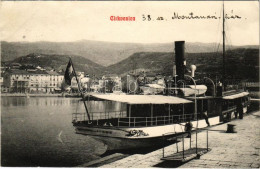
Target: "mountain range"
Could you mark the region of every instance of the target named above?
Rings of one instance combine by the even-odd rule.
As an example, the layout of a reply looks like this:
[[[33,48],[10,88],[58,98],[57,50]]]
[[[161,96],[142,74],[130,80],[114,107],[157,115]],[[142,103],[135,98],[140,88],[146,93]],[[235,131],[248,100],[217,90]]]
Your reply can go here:
[[[122,77],[129,73],[133,73],[140,74],[140,72],[146,72],[146,73],[166,75],[167,76],[172,75],[173,69],[173,65],[175,60],[175,56],[173,52],[139,52],[133,54],[127,58],[115,64],[106,67],[93,62],[90,60],[80,56],[72,55],[50,55],[33,53],[31,54],[14,59],[11,63],[29,64],[37,66],[45,67],[49,67],[56,70],[65,70],[67,64],[69,60],[69,57],[71,57],[76,71],[83,71],[91,76],[95,75],[100,77],[101,75],[108,74],[116,74]],[[259,49],[250,49],[240,48],[236,49],[230,50],[226,52],[226,60],[227,76],[231,78],[242,79],[252,79],[257,80],[259,76]],[[218,52],[211,53],[186,53],[187,69],[193,64],[197,65],[196,76],[211,76],[215,78],[216,75],[219,76],[222,74],[222,53]]]
[[[175,59],[174,53],[170,52],[140,52],[132,55],[128,58],[116,64],[108,66],[107,69],[111,72],[122,76],[129,72],[133,72],[137,73],[142,71],[165,75],[172,75],[173,70],[173,66]],[[228,50],[226,53],[226,70],[228,78],[245,79],[258,79],[259,75],[259,49],[255,49],[237,48],[239,49]],[[213,77],[217,76],[221,76],[223,63],[222,58],[222,52],[212,52],[208,53],[187,53],[185,54],[187,65],[188,70],[192,64],[196,65],[197,67],[196,71],[198,76],[207,76],[211,75]]]
[[[109,66],[117,63],[123,60],[136,53],[143,52],[174,52],[174,42],[170,43],[153,43],[149,44],[133,43],[124,43],[110,42],[98,41],[80,40],[82,41],[68,42],[48,42],[44,41],[34,42],[11,42],[1,41],[1,61],[11,61],[19,57],[28,55],[32,53],[44,54],[49,55],[64,55],[73,56],[77,55],[92,61],[103,66]],[[218,48],[218,45],[214,43],[192,43],[186,42],[185,48],[187,53],[207,53],[212,52],[221,51],[221,48]],[[227,49],[234,49],[239,48],[239,46],[227,46]],[[258,48],[258,46],[244,46],[244,48]]]
[[[64,71],[69,61],[69,57],[72,59],[74,67],[75,67],[76,71],[84,71],[85,73],[94,74],[100,75],[104,73],[104,69],[106,68],[89,60],[85,58],[80,56],[70,55],[71,56],[65,55],[55,55],[57,54],[51,55],[33,53],[28,55],[17,58],[10,62],[11,63],[19,63],[23,65],[29,65],[38,66],[49,69],[54,69],[58,71],[62,70]]]

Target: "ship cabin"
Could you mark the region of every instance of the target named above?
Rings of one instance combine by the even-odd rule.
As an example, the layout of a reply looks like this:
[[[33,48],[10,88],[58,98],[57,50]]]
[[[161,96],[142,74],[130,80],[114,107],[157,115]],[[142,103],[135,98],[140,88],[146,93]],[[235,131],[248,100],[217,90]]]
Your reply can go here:
[[[222,122],[227,122],[234,118],[240,117],[240,119],[247,110],[246,108],[248,107],[250,103],[250,99],[249,94],[248,92],[238,91],[231,91],[223,93],[223,96],[216,97],[210,96],[202,96],[196,97],[197,107],[197,111],[199,116],[198,119],[203,119],[203,114],[200,112],[203,112],[207,114],[208,118],[219,116],[219,121]],[[194,101],[194,97],[185,97],[188,99]]]
[[[102,127],[143,127],[163,125],[176,124],[185,122],[190,121],[194,121],[204,117],[200,114],[202,111],[195,113],[195,105],[193,101],[186,99],[178,97],[171,96],[153,95],[92,95],[95,101],[101,101],[106,104],[110,102],[117,102],[121,104],[123,109],[119,111],[111,111],[105,110],[105,112],[90,112],[90,120],[88,120],[86,113],[82,114],[76,113],[73,114],[73,124],[78,125]]]
[[[229,121],[233,118],[238,118],[236,117],[243,118],[243,113],[246,113],[250,103],[250,99],[249,94],[248,92],[244,92],[230,91],[229,93],[225,94],[224,95],[222,101],[222,120],[225,121]]]

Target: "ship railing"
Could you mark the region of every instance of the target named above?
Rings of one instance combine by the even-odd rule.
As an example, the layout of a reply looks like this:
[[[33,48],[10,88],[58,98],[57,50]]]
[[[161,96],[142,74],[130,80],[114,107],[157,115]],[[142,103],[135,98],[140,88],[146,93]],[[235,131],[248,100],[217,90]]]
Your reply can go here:
[[[131,127],[140,126],[152,126],[169,124],[186,122],[186,121],[190,120],[194,120],[196,116],[193,114],[172,115],[168,116],[164,116],[144,117],[127,117],[127,115],[126,111],[112,111],[112,113],[102,112],[92,112],[90,115],[91,120],[95,122],[95,124],[100,124],[100,121],[102,121],[110,119],[116,119],[116,124],[113,124],[113,126],[127,126]],[[80,121],[88,121],[88,118],[86,113],[73,113],[73,118],[71,119],[75,122]]]
[[[106,119],[119,118],[123,118],[127,116],[127,112],[125,111],[110,111],[108,112],[91,112],[91,120]]]
[[[243,86],[248,87],[259,87],[260,83],[258,82],[245,82],[244,81]]]
[[[193,120],[195,116],[193,115],[195,114],[186,114],[182,115],[178,115],[164,116],[146,117],[132,117],[122,118],[118,118],[118,126],[127,126],[131,127],[142,126],[152,126],[170,124],[177,123],[186,122],[188,119]]]
[[[126,116],[126,111],[110,111],[108,112],[91,112],[90,114],[90,118],[92,121],[95,120],[105,119],[118,118],[125,118]],[[88,116],[87,118],[86,113],[74,113],[72,114],[73,116],[73,120],[76,121],[84,121],[88,120]]]

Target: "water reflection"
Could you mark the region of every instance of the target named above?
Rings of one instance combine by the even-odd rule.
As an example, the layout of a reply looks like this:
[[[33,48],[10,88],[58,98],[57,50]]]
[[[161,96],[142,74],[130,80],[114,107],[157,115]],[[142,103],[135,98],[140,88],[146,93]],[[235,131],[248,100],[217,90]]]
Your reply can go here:
[[[61,98],[57,99],[56,97],[42,98],[37,97],[33,98],[19,97],[2,97],[2,99],[1,106],[8,107],[27,106],[56,106],[73,105],[78,104],[80,107],[80,104],[84,105],[83,104],[81,100],[77,98]],[[87,104],[89,109],[95,111],[103,111],[106,109],[109,111],[118,111],[125,108],[125,105],[117,102],[113,102],[107,101],[108,102],[96,101],[86,101]]]
[[[101,154],[105,152],[105,146],[89,137],[75,134],[75,130],[71,123],[72,115],[76,110],[80,112],[85,112],[83,103],[77,98],[63,98],[51,97],[47,98],[33,97],[29,98],[21,97],[1,97],[1,103],[2,135],[1,134],[2,143],[1,147],[2,151],[1,161],[3,166],[46,166],[67,167],[79,165],[98,158]],[[121,104],[109,102],[105,103],[106,102],[89,101],[87,102],[88,108],[92,111],[100,112],[106,109],[117,111],[123,107]]]
[[[55,97],[42,98],[36,97],[27,98],[25,97],[3,97],[1,98],[2,102],[1,105],[4,106],[8,107],[13,106],[29,106],[27,105],[34,106],[43,106],[41,105],[48,106],[67,105],[69,105],[77,103],[79,99],[75,99],[61,98],[58,99]]]

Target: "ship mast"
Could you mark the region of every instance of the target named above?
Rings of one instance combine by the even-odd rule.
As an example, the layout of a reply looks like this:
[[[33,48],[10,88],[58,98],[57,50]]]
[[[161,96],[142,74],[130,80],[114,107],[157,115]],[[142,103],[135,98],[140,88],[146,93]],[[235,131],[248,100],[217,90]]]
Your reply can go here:
[[[91,121],[90,114],[89,114],[87,106],[85,100],[83,93],[81,89],[79,81],[77,77],[75,69],[73,64],[71,58],[70,59],[71,65],[75,75],[76,80],[78,85],[78,89],[80,92],[84,105],[87,115],[89,122]]]
[[[225,87],[226,89],[225,84],[226,72],[225,57],[225,19],[224,4],[224,0],[223,1],[223,33],[222,31],[223,39],[223,70],[222,75],[223,73],[222,78],[222,84],[224,88],[224,92],[225,91]]]

